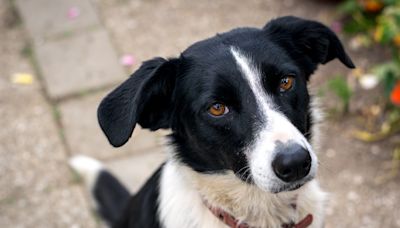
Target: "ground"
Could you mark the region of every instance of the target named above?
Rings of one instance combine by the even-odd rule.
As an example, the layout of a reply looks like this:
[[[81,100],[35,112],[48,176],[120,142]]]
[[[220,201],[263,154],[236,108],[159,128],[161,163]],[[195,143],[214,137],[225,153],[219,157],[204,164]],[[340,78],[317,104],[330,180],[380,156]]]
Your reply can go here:
[[[56,4],[50,0],[0,0],[0,74],[0,188],[0,227],[97,227],[102,226],[91,210],[91,203],[83,185],[69,169],[67,163],[68,159],[75,154],[85,154],[100,159],[129,186],[132,192],[136,191],[156,166],[165,159],[162,136],[166,132],[152,133],[142,130],[135,132],[133,139],[123,148],[113,149],[107,142],[97,125],[95,110],[101,98],[121,81],[143,61],[156,56],[169,57],[176,56],[193,42],[238,26],[263,26],[269,19],[283,15],[294,15],[318,20],[330,25],[335,15],[335,1],[288,0],[278,1],[267,0],[233,1],[229,0],[213,1],[153,0],[114,0],[74,1],[60,0]],[[350,134],[364,124],[356,114],[371,101],[371,92],[359,91],[351,102],[350,114],[340,117],[326,119],[322,127],[319,149],[320,165],[319,179],[323,188],[331,194],[327,212],[326,227],[400,227],[400,180],[400,176],[382,181],[390,169],[392,149],[399,137],[373,144],[368,144],[355,140]],[[318,69],[311,81],[311,88],[317,94],[329,77],[348,72],[339,62],[335,61]],[[347,48],[356,65],[364,67],[386,56],[380,51],[353,50]],[[17,72],[33,74],[34,78],[33,84],[24,85],[13,83],[11,77]],[[336,98],[327,92],[321,99],[321,105],[327,111],[336,104]],[[119,56],[132,54],[136,63],[131,67],[122,67],[119,62]],[[72,8],[79,10],[76,18],[67,17]]]

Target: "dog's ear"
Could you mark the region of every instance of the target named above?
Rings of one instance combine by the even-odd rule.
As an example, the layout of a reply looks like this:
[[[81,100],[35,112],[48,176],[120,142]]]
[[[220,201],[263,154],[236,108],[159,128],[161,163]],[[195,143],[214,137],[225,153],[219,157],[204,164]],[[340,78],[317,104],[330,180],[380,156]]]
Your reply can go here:
[[[162,128],[169,128],[172,97],[172,93],[175,85],[177,59],[166,60],[162,58],[156,58],[151,60],[144,62],[139,69],[135,72],[124,82],[104,98],[100,104],[97,112],[99,124],[111,144],[116,147],[122,146],[128,141],[135,127],[137,122],[144,128],[155,130]]]
[[[324,64],[336,58],[337,58],[345,65],[350,68],[354,68],[355,67],[352,61],[345,51],[340,41],[333,31],[326,26],[318,22],[303,19],[291,16],[284,17],[281,17],[271,21],[262,28],[267,32],[269,38],[285,49],[296,61],[300,61],[302,65],[309,68],[307,73],[310,74],[316,69],[317,65],[321,63]]]

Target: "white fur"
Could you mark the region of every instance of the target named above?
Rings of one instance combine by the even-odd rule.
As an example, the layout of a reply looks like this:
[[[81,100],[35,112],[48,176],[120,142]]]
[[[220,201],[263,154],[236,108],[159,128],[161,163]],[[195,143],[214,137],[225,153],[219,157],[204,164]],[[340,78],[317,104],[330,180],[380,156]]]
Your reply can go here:
[[[277,110],[271,98],[266,93],[262,86],[261,79],[262,75],[255,65],[251,60],[251,58],[245,55],[237,48],[231,47],[230,51],[234,57],[239,69],[247,81],[255,96],[262,120],[258,131],[255,135],[255,139],[253,143],[249,145],[246,151],[246,155],[249,161],[250,170],[256,184],[260,187],[268,191],[275,192],[288,186],[289,185],[278,178],[272,169],[272,161],[275,156],[275,146],[277,141],[284,143],[290,140],[295,142],[301,145],[309,151],[312,161],[310,172],[305,178],[312,178],[315,176],[318,164],[316,156],[311,146],[303,135],[285,116],[285,115]]]
[[[312,133],[311,143],[314,150],[314,151],[318,151],[321,149],[320,146],[319,142],[321,141],[321,137],[320,130],[322,126],[321,126],[325,117],[324,114],[323,109],[321,112],[320,102],[318,98],[318,97],[313,96],[310,103],[311,109],[312,122],[311,135]]]
[[[104,168],[103,164],[100,162],[92,158],[82,155],[78,155],[73,157],[69,160],[69,164],[71,168],[77,172],[78,174],[84,178],[86,184],[88,185],[89,189],[93,189],[95,182],[96,181],[99,174]]]
[[[296,191],[286,192],[275,194],[264,191],[256,186],[247,184],[240,180],[231,172],[223,174],[202,174],[194,171],[188,167],[172,159],[165,164],[162,173],[160,186],[159,209],[160,221],[164,228],[174,228],[178,227],[193,228],[226,228],[227,226],[216,218],[205,205],[203,200],[207,201],[211,205],[222,209],[233,215],[239,220],[247,222],[251,227],[274,228],[281,228],[282,224],[292,221],[298,222],[308,214],[313,214],[314,220],[310,227],[315,228],[320,228],[323,224],[325,193],[320,190],[318,183],[314,180],[308,183]],[[294,202],[297,206],[296,210],[291,206]]]

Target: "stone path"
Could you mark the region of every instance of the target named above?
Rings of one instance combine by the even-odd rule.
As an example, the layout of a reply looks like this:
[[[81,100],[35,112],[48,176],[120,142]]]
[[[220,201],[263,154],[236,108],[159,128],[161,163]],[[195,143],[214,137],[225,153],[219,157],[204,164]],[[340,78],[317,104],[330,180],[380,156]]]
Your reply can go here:
[[[129,75],[120,65],[118,56],[106,30],[102,25],[95,7],[87,0],[16,0],[13,7],[7,0],[0,0],[0,5],[12,9],[16,7],[24,24],[13,28],[1,27],[6,33],[6,38],[0,42],[0,51],[11,53],[0,65],[10,65],[1,69],[0,94],[0,122],[2,129],[0,136],[0,186],[6,186],[0,189],[0,227],[98,227],[99,223],[91,212],[91,203],[87,193],[67,165],[68,158],[76,154],[84,154],[102,160],[133,191],[137,190],[165,157],[161,145],[161,133],[154,134],[137,128],[130,142],[121,148],[111,148],[98,126],[96,114],[97,107],[102,98],[115,86]],[[13,84],[7,77],[19,71],[35,74],[34,84],[26,86]],[[6,9],[0,12],[0,21],[9,16]],[[22,49],[29,53],[24,57],[19,54]]]
[[[89,0],[78,1],[56,0],[17,0],[16,4],[29,32],[48,95],[53,99],[59,99],[109,85],[121,81],[125,76],[123,69],[118,65],[117,56],[112,46],[107,33],[101,25],[96,12]],[[67,16],[75,11],[76,16]]]

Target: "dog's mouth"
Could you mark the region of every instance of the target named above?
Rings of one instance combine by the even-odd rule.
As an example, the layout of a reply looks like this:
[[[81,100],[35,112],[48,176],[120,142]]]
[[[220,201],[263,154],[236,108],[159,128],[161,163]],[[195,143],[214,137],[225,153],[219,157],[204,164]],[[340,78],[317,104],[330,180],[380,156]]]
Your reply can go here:
[[[305,183],[300,183],[302,184],[295,184],[290,186],[285,189],[281,190],[284,191],[293,191],[298,189],[302,187]]]
[[[275,193],[285,192],[294,191],[299,189],[314,178],[313,176],[307,176],[307,177],[300,181],[299,181],[292,183],[286,183],[281,186],[277,188],[272,189],[271,192]]]
[[[314,175],[308,175],[308,176],[301,180],[295,182],[287,183],[282,183],[276,184],[274,188],[267,190],[270,192],[275,193],[273,194],[284,192],[288,192],[297,190],[304,186],[307,183],[313,179],[314,179]],[[248,172],[243,173],[239,172],[234,174],[245,183],[250,185],[254,185],[257,186],[262,189],[266,189],[265,188],[257,185],[252,176],[250,172],[246,173]]]

